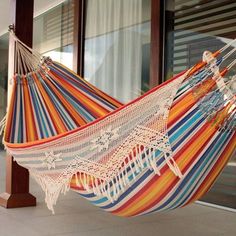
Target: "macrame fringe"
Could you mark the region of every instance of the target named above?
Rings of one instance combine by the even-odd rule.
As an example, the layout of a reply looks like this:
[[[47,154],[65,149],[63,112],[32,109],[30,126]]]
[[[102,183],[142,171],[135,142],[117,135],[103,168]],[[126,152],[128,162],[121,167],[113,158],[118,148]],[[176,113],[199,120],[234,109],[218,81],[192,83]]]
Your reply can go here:
[[[31,171],[30,174],[42,188],[45,193],[45,201],[49,210],[51,210],[54,215],[54,207],[61,192],[64,194],[69,191],[70,187],[70,183],[73,176],[75,176],[75,182],[78,187],[94,193],[94,195],[107,197],[113,204],[119,197],[131,184],[132,180],[136,179],[138,174],[144,169],[147,168],[151,170],[156,174],[160,176],[161,175],[160,166],[157,166],[157,161],[155,157],[155,150],[137,146],[127,157],[122,166],[122,171],[116,176],[110,179],[101,179],[97,177],[92,176],[77,169],[72,169],[72,165],[68,168],[68,172],[61,176],[56,180],[52,179],[47,175],[43,175],[37,172]],[[164,152],[164,158],[165,162],[173,173],[180,178],[184,177],[183,176],[178,166],[170,154]],[[128,169],[130,169],[130,173],[128,173]]]
[[[48,209],[52,211],[52,214],[55,214],[54,207],[56,204],[59,197],[60,193],[66,194],[70,189],[71,176],[69,179],[63,179],[63,182],[57,182],[51,179],[47,176],[43,176],[39,174],[36,172],[31,171],[30,174],[36,181],[41,187],[42,189],[45,193],[45,201],[48,208]]]
[[[78,187],[84,189],[88,191],[92,191],[95,195],[100,196],[104,196],[108,198],[112,203],[117,200],[120,195],[124,192],[127,186],[131,186],[131,182],[136,179],[138,174],[143,170],[147,168],[151,170],[156,174],[160,176],[161,175],[160,166],[157,165],[157,161],[155,157],[155,150],[144,148],[141,152],[141,146],[137,146],[127,157],[123,163],[122,171],[116,176],[109,180],[100,179],[95,177],[93,177],[89,174],[79,172],[78,174],[75,174],[75,182]],[[169,153],[164,153],[164,158],[165,162],[173,173],[180,178],[184,177],[183,176],[178,166],[174,160]],[[127,172],[128,168],[130,171],[130,173]]]

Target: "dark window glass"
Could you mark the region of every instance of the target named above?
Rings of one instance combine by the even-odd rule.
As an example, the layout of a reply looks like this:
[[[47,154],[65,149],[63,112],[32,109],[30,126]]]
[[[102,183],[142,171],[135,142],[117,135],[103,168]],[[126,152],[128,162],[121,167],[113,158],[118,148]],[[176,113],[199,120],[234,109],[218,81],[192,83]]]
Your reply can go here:
[[[214,52],[236,37],[236,1],[222,0],[167,0],[165,8],[165,23],[166,34],[165,57],[165,78],[166,80],[184,70],[189,68],[196,63],[200,61],[203,53],[206,50]],[[208,202],[226,206],[236,208],[236,157],[233,157],[226,167],[223,173],[218,179],[210,191],[202,200]],[[231,74],[236,74],[235,68],[232,68]],[[227,60],[225,64],[230,63]]]

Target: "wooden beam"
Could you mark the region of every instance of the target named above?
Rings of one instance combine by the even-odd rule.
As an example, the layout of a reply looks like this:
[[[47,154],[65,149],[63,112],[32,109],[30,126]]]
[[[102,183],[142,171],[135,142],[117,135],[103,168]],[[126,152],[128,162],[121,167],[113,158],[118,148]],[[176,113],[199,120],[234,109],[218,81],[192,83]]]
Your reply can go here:
[[[85,8],[86,0],[74,0],[74,28],[73,47],[73,70],[82,77],[84,73],[84,50],[85,30]]]
[[[151,3],[151,45],[150,72],[150,86],[151,88],[163,82],[163,31],[164,33],[163,24],[163,10],[164,12],[163,6],[163,2],[165,1],[159,0],[152,0]]]
[[[29,175],[28,170],[20,166],[15,162],[11,156],[6,156],[6,192],[0,195],[0,205],[7,208],[11,208],[31,206],[36,206],[36,198],[29,193]],[[11,12],[12,24],[14,25],[15,31],[16,36],[29,46],[32,47],[33,21],[33,14],[34,0],[11,0]],[[14,50],[9,50],[9,67],[13,67],[8,69],[14,72]],[[9,48],[13,48],[15,45],[9,45]],[[10,41],[11,44],[15,42]]]

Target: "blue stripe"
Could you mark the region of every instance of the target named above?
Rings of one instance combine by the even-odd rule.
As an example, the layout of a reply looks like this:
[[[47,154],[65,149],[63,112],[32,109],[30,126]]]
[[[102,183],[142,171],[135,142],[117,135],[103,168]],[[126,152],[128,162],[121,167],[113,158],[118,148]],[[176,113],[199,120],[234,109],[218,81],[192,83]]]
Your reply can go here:
[[[117,204],[130,194],[135,188],[139,187],[142,182],[145,181],[148,176],[154,172],[149,170],[148,170],[134,183],[132,183],[132,187],[127,189],[122,195],[120,195],[119,199],[114,203],[113,204],[109,202],[109,204],[105,206],[99,206],[103,209],[108,209],[115,206]],[[98,205],[107,201],[107,199],[106,197],[102,197],[101,199],[93,201],[91,201],[93,204]],[[156,158],[158,159],[157,164],[159,167],[162,161],[163,163],[164,159],[163,158],[159,159],[161,157],[159,156],[160,152],[158,150],[156,153]],[[88,194],[84,194],[78,193],[87,198],[93,198],[95,195],[92,193]],[[198,127],[200,127],[200,124],[204,122],[204,119],[200,119],[196,126],[195,124],[195,129]],[[194,119],[194,120],[201,118],[201,116],[199,116],[199,113],[194,113],[194,112],[190,114],[197,116]],[[170,137],[174,141],[178,139],[180,137],[176,136],[174,138]],[[188,122],[188,121],[184,116],[183,120],[186,122]],[[175,150],[178,146],[174,145],[173,150]],[[176,124],[177,127],[180,123]],[[186,138],[185,136],[184,138]],[[182,123],[182,120],[181,121]],[[183,123],[184,125],[184,122]]]
[[[216,158],[216,156],[214,156],[219,149],[220,151],[220,149],[226,140],[227,136],[225,139],[225,137],[221,138],[219,134],[213,141],[209,147],[190,171],[185,177],[186,178],[182,179],[178,187],[165,203],[153,210],[147,213],[150,213],[162,210],[171,203],[173,204],[166,209],[164,210],[173,209],[179,207],[188,201],[191,196],[192,192],[197,190],[193,187],[196,186],[201,181],[201,177],[200,179],[198,178],[203,176],[205,172],[203,170],[207,165],[209,166]],[[187,192],[192,188],[191,192],[187,194]],[[209,171],[209,168],[207,168],[207,171]],[[184,191],[181,193],[182,189]],[[217,145],[220,144],[219,146]]]

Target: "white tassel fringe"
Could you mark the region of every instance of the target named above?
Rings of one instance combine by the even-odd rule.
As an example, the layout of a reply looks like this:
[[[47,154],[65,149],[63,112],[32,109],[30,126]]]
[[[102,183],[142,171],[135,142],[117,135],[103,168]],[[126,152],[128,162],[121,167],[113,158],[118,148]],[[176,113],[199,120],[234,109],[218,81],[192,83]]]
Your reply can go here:
[[[58,181],[54,180],[47,176],[41,175],[39,173],[31,171],[31,174],[36,180],[42,188],[45,193],[45,201],[48,207],[54,215],[54,207],[60,194],[69,191],[70,187],[71,178],[75,175],[75,182],[77,186],[81,188],[81,187],[87,191],[92,191],[95,195],[100,196],[104,196],[108,198],[113,204],[123,192],[125,192],[126,188],[130,186],[132,181],[136,179],[138,174],[146,167],[149,169],[154,171],[154,173],[160,176],[161,175],[160,168],[157,164],[157,160],[155,158],[155,150],[149,149],[143,147],[143,151],[141,151],[141,147],[134,149],[126,159],[122,166],[123,166],[122,171],[115,177],[109,180],[104,180],[94,177],[87,173],[76,172],[79,170],[72,170],[71,166],[68,171],[71,175],[66,175],[61,177]],[[165,162],[173,172],[174,174],[180,178],[184,177],[183,176],[179,168],[172,157],[169,153],[164,153]],[[128,166],[130,169],[130,176],[128,175],[127,170]]]

